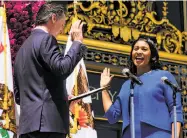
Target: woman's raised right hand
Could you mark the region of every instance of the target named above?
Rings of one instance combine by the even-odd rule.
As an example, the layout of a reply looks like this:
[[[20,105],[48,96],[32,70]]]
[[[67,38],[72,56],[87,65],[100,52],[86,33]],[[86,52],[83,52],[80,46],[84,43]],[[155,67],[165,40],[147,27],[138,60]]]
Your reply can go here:
[[[104,87],[110,85],[110,83],[112,79],[114,76],[115,75],[111,75],[110,72],[110,68],[105,68],[101,74],[100,83],[100,87]]]

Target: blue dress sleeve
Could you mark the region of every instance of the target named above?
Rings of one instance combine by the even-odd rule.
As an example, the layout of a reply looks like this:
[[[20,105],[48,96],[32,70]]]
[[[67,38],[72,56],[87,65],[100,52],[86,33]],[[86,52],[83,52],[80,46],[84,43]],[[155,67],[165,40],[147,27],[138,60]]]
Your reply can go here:
[[[120,98],[118,97],[115,101],[110,107],[105,114],[104,118],[105,116],[107,118],[109,123],[112,124],[116,123],[121,117],[121,109]]]
[[[170,115],[171,124],[172,123],[174,122],[174,117],[173,102],[173,91],[171,87],[167,85],[165,85],[165,89],[164,93],[166,100],[166,101]],[[177,118],[177,122],[181,122],[183,126],[184,121],[183,123],[182,103],[181,102],[181,93],[179,92],[177,92],[176,97],[176,106]],[[166,72],[166,74],[165,74],[168,79],[169,80],[173,83],[176,84],[177,84],[177,83],[174,77],[170,72]]]

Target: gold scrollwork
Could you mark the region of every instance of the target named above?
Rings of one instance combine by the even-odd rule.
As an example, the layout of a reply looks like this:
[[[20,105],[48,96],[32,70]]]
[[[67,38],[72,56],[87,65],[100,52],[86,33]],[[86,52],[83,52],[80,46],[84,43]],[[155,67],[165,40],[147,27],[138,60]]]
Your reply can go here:
[[[182,37],[183,41],[187,41],[187,32],[182,32]]]
[[[163,18],[159,21],[154,17],[158,15],[155,11],[151,10],[153,2],[143,1],[119,1],[121,0],[115,1],[112,0],[108,1],[102,1],[104,0],[96,1],[91,0],[87,1],[82,2],[82,1],[77,2],[77,17],[86,23],[87,26],[84,35],[86,38],[105,41],[110,41],[115,43],[119,43],[128,44],[133,40],[137,39],[139,35],[145,35],[155,37],[157,42],[158,49],[164,51],[168,53],[183,54],[182,48],[184,47],[183,42],[187,40],[187,32],[182,32],[176,28],[173,24],[171,24],[167,18],[168,10],[167,12],[168,6],[168,2],[164,1],[163,4]],[[72,15],[74,14],[72,10],[74,7],[72,2],[68,7],[68,11],[67,24],[64,31],[66,34],[70,30],[71,24],[73,17]]]

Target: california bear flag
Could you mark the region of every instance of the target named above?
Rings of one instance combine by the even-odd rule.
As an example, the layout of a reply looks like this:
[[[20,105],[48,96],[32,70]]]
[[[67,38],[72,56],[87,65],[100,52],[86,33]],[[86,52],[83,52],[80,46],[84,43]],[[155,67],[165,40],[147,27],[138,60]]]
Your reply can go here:
[[[87,97],[83,99],[82,99],[73,107],[70,106],[70,132],[71,138],[97,138],[97,134],[95,128],[94,130],[93,116],[90,103],[92,102],[91,99],[91,97]],[[72,73],[67,79],[66,82],[66,86],[68,94],[69,95],[77,96],[77,95],[88,92],[89,90],[89,86],[86,69],[83,58],[77,65]],[[69,35],[65,51],[65,55],[67,53],[70,48],[72,44],[72,42],[70,37]]]
[[[6,21],[6,14],[5,9],[4,7],[0,7],[0,138],[16,138],[16,127],[15,108],[13,91],[13,87],[12,68],[11,60],[10,47],[9,39]]]

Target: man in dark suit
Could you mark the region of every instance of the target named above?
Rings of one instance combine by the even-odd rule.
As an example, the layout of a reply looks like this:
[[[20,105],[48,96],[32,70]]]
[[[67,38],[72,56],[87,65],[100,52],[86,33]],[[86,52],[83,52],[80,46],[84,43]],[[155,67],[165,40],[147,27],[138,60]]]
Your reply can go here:
[[[65,85],[65,81],[68,76],[74,69],[76,65],[80,60],[83,56],[86,48],[82,44],[83,37],[82,33],[82,29],[83,23],[79,20],[72,25],[70,33],[73,43],[69,51],[65,56],[60,53],[56,38],[55,37],[63,30],[65,23],[65,5],[56,4],[52,3],[47,3],[42,6],[39,11],[36,18],[36,26],[33,30],[31,34],[21,47],[18,52],[15,60],[14,73],[14,83],[15,99],[18,104],[20,104],[20,113],[19,130],[20,138],[64,138],[69,131],[69,110],[68,97]]]

